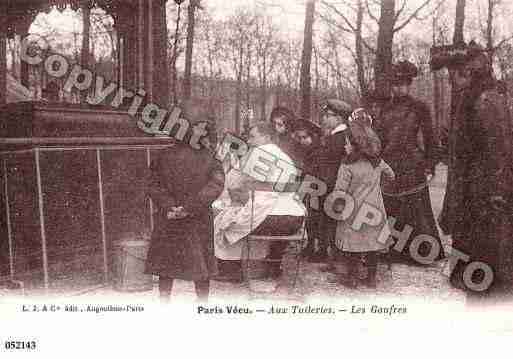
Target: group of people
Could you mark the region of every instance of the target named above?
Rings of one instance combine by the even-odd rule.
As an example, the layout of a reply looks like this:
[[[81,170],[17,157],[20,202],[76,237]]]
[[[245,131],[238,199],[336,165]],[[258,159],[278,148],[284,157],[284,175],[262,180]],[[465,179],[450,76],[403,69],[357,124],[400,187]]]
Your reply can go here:
[[[151,167],[149,193],[157,209],[154,230],[145,272],[159,276],[159,289],[162,300],[169,298],[174,278],[193,280],[199,299],[208,298],[210,280],[241,280],[245,241],[248,235],[286,236],[296,234],[306,227],[306,244],[302,254],[308,261],[325,264],[320,269],[331,272],[328,281],[352,288],[363,285],[375,288],[378,259],[383,255],[389,260],[423,266],[412,255],[411,240],[419,236],[430,236],[415,251],[423,258],[429,257],[435,262],[446,257],[431,205],[429,181],[435,173],[435,165],[441,160],[428,105],[410,96],[410,86],[418,71],[414,64],[404,61],[393,65],[390,75],[391,96],[376,92],[365,94],[360,107],[354,108],[342,100],[328,100],[322,108],[320,124],[295,116],[294,112],[284,107],[275,107],[269,119],[251,127],[246,139],[251,151],[239,156],[233,150],[220,162],[212,155],[215,139],[205,139],[203,150],[198,151],[186,145],[187,141],[164,151]],[[483,51],[469,51],[467,55],[456,61],[447,53],[432,60],[433,68],[448,67],[454,90],[460,101],[452,106],[451,137],[449,144],[449,181],[441,221],[443,232],[453,235],[453,247],[489,264],[497,275],[493,287],[504,281],[498,258],[505,258],[499,249],[512,216],[494,216],[494,221],[501,221],[500,231],[488,221],[480,221],[484,211],[507,210],[511,199],[511,125],[503,92],[499,93],[488,58]],[[356,209],[369,204],[389,218],[377,226],[362,225],[357,230],[352,224],[355,214],[340,220],[326,213],[328,194],[336,191],[349,193]],[[281,275],[281,263],[287,244],[283,242],[263,242],[252,248],[249,259],[270,262],[263,276],[274,277]],[[290,177],[263,176],[243,170],[252,167],[257,150],[294,165]],[[315,199],[320,202],[315,205],[309,195],[298,196],[296,184],[309,175],[313,176],[326,186],[325,195]],[[461,287],[464,270],[457,266],[451,278],[453,285]],[[363,280],[358,276],[360,263],[365,263],[367,275]],[[385,227],[393,234],[384,242],[381,237]],[[343,212],[347,203],[331,204]],[[397,246],[398,239],[407,232],[407,240]]]

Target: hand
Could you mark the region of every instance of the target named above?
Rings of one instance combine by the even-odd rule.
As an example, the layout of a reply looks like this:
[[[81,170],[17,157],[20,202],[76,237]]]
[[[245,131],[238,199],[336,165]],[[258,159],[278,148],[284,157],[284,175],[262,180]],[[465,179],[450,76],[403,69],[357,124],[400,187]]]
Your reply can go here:
[[[426,176],[428,179],[429,180],[433,177],[435,176],[436,172],[436,163],[432,162],[433,163],[429,163],[427,167],[425,168],[424,172]]]
[[[186,217],[190,214],[184,210],[183,206],[178,206],[180,207],[171,207],[171,212],[170,210],[167,214],[167,218],[170,219],[181,219]]]
[[[396,179],[395,172],[391,169],[393,168],[388,167],[387,169],[386,167],[385,173],[388,178],[393,181]]]

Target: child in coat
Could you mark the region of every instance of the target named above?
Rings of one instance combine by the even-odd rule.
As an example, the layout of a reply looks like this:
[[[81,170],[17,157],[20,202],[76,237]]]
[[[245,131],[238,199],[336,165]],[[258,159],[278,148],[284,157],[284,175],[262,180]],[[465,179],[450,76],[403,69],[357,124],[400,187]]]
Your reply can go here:
[[[359,108],[351,116],[349,123],[350,133],[346,149],[348,156],[344,159],[339,168],[335,190],[344,192],[350,195],[354,202],[354,208],[351,214],[337,223],[335,243],[338,258],[346,257],[347,269],[346,278],[341,274],[337,274],[337,282],[354,289],[358,283],[358,264],[362,256],[367,267],[367,277],[364,284],[372,288],[376,287],[377,253],[386,249],[386,243],[383,239],[383,233],[388,233],[387,220],[381,190],[381,178],[382,174],[394,179],[394,171],[379,156],[381,149],[381,143],[378,137],[371,127],[372,120],[369,114]],[[362,215],[368,215],[369,207],[380,212],[380,219],[379,224],[368,225],[364,219],[362,225]]]

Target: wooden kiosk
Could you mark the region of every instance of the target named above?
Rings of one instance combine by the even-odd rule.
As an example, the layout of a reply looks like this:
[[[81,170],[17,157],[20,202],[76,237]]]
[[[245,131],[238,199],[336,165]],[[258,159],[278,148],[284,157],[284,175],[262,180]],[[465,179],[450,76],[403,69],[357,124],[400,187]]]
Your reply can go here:
[[[126,239],[141,240],[148,237],[153,226],[151,204],[145,193],[147,169],[152,157],[163,147],[172,146],[171,138],[159,138],[147,135],[136,126],[136,118],[123,109],[101,105],[95,106],[32,102],[6,104],[6,39],[17,33],[26,36],[30,25],[40,11],[47,11],[54,6],[60,9],[99,6],[113,16],[118,35],[118,83],[126,89],[143,89],[146,93],[145,101],[161,105],[167,104],[168,82],[166,63],[166,38],[165,0],[0,0],[0,271],[0,278],[9,278],[23,282],[28,291],[47,293],[73,289],[78,291],[110,284],[112,246],[117,241]],[[21,81],[25,86],[28,81],[28,64],[21,67]]]

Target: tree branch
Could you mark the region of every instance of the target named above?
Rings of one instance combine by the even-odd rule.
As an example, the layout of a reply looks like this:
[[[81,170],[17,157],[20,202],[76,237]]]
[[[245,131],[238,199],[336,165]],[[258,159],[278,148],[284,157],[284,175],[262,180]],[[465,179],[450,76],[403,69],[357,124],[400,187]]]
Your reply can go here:
[[[354,35],[355,35],[356,29],[353,29],[347,28],[328,17],[322,14],[318,13],[319,17],[329,25],[331,25],[335,27],[344,32],[350,33]],[[373,53],[376,53],[376,49],[369,44],[366,40],[362,38],[362,42],[366,49]]]
[[[379,24],[379,20],[372,12],[369,5],[369,1],[367,0],[365,1],[367,12],[370,18],[376,22],[376,24]]]
[[[414,19],[419,19],[418,16],[418,14],[432,1],[430,0],[425,0],[422,5],[419,6],[404,22],[393,30],[395,32],[394,33],[399,31],[403,29],[406,26]]]
[[[395,22],[397,22],[397,21],[404,10],[406,6],[407,1],[405,0],[403,0],[403,2],[400,9],[397,12],[395,18]]]
[[[330,4],[325,1],[321,1],[321,4],[330,9],[336,14],[343,19],[347,26],[354,32],[356,31],[356,29],[355,25],[351,23],[347,17],[338,9],[334,6]]]

